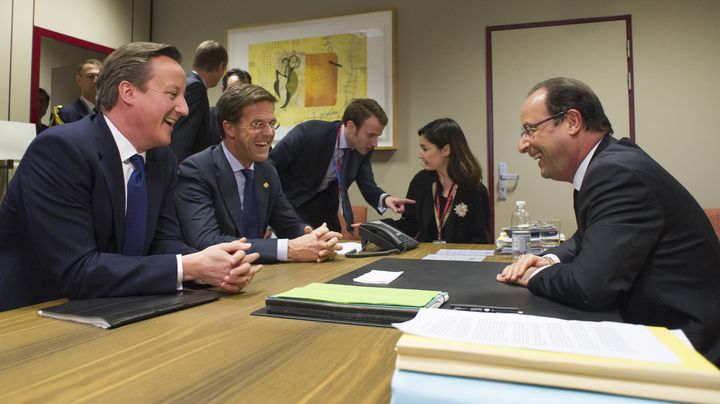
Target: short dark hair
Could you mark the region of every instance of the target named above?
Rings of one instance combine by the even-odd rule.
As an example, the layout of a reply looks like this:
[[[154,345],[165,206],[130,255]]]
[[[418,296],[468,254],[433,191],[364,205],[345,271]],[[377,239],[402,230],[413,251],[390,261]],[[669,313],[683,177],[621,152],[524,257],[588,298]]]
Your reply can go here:
[[[261,86],[250,84],[238,84],[230,87],[221,96],[216,104],[217,114],[217,124],[220,130],[221,137],[224,137],[224,133],[223,122],[226,121],[234,123],[238,122],[242,117],[242,111],[244,107],[258,102],[265,101],[276,103],[277,99],[269,92]]]
[[[46,90],[42,88],[38,88],[38,90],[39,94],[38,99],[40,103],[44,103],[49,104],[50,98],[50,97]]]
[[[546,103],[546,107],[550,115],[554,115],[570,109],[577,109],[582,115],[587,129],[594,132],[600,132],[606,134],[613,134],[613,129],[611,124],[605,113],[601,103],[597,96],[588,85],[576,79],[561,77],[557,77],[546,80],[535,85],[528,94],[529,95],[540,89],[544,88],[547,90]],[[556,119],[563,120],[564,116]]]
[[[82,72],[83,67],[87,64],[91,64],[95,66],[99,69],[101,69],[103,64],[100,60],[93,58],[88,58],[78,65],[77,74],[79,76]]]
[[[222,86],[223,92],[227,87],[227,83],[230,77],[237,76],[240,81],[246,84],[252,84],[252,79],[251,75],[247,71],[237,68],[231,68],[233,69],[228,69],[222,78]]]
[[[97,94],[97,105],[101,111],[110,111],[116,103],[119,94],[118,87],[122,81],[127,81],[145,91],[147,83],[151,77],[151,59],[155,57],[166,56],[171,58],[181,64],[181,54],[174,45],[145,42],[131,42],[121,46],[111,53],[105,60],[96,82]]]
[[[441,149],[449,144],[451,153],[448,162],[448,174],[452,180],[460,186],[477,186],[482,180],[482,171],[480,165],[470,149],[463,131],[457,122],[450,118],[441,118],[430,122],[418,130],[418,135],[423,136],[431,143]]]
[[[193,68],[208,71],[214,71],[222,64],[227,64],[228,60],[228,54],[225,48],[218,42],[211,40],[206,40],[199,44],[195,52]]]
[[[386,126],[388,122],[388,119],[386,114],[382,108],[375,100],[367,98],[362,99],[353,99],[345,109],[342,120],[343,124],[347,124],[348,121],[352,121],[357,127],[361,127],[362,125],[371,115],[376,117],[382,126]]]

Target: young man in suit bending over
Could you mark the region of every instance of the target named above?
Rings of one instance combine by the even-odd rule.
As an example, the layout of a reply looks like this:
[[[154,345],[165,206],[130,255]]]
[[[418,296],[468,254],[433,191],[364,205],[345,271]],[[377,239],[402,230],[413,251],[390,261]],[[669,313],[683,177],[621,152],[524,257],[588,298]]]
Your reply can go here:
[[[526,286],[534,293],[586,310],[618,309],[626,322],[682,329],[696,349],[717,365],[720,363],[720,243],[705,213],[688,191],[669,173],[637,146],[627,139],[614,140],[611,125],[598,98],[587,85],[574,79],[556,78],[541,82],[533,88],[523,105],[521,114],[522,132],[518,150],[537,160],[542,177],[573,183],[578,230],[569,240],[547,251],[544,256],[525,255],[498,275],[498,281]]]
[[[352,182],[357,182],[364,199],[381,214],[387,207],[398,213],[404,212],[404,205],[415,201],[389,195],[376,185],[371,164],[372,151],[378,145],[378,139],[387,123],[388,119],[382,108],[373,99],[355,99],[346,108],[342,121],[329,122],[317,120],[303,122],[291,130],[273,149],[270,155],[270,161],[276,167],[282,181],[283,188],[290,202],[303,220],[314,227],[326,222],[331,230],[340,231],[337,206],[341,206],[348,231],[354,233],[350,226],[353,222],[351,206],[347,193]]]
[[[175,209],[176,158],[168,146],[173,124],[188,111],[184,98],[184,73],[179,63],[180,55],[174,46],[142,42],[122,45],[108,57],[98,79],[98,104],[100,112],[87,119],[47,129],[28,148],[0,208],[0,311],[63,297],[74,299],[151,294],[173,293],[182,288],[182,281],[200,281],[236,293],[247,285],[261,266],[250,266],[259,256],[244,253],[251,246],[241,241],[216,245],[199,252],[183,243]]]
[[[274,113],[275,98],[262,87],[250,84],[236,84],[226,90],[217,103],[218,118],[216,123],[223,133],[223,142],[187,158],[180,166],[178,177],[177,204],[181,225],[187,241],[199,248],[244,237],[250,239],[252,252],[258,252],[262,263],[291,260],[306,261],[323,261],[332,256],[340,247],[337,242],[341,235],[328,229],[324,224],[314,230],[301,221],[284,195],[278,175],[274,167],[266,162],[275,132],[278,126]],[[262,239],[268,223],[280,239]]]

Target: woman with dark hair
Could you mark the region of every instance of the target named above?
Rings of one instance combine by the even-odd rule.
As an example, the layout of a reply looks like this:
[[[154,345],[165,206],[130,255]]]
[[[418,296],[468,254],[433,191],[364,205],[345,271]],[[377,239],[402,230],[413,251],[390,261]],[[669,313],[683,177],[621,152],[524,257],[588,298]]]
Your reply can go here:
[[[487,189],[482,183],[481,167],[470,150],[463,131],[455,121],[449,118],[433,120],[418,131],[420,148],[418,156],[425,168],[415,175],[409,186],[407,197],[416,201],[416,205],[406,205],[406,209],[401,219],[386,221],[421,242],[442,241],[453,243],[492,243],[489,232],[489,199]]]

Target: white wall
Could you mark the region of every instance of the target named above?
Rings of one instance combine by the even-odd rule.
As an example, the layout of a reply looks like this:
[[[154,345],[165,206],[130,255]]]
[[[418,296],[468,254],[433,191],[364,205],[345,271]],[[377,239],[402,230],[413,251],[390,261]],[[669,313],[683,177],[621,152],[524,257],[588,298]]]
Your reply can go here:
[[[416,158],[418,128],[434,118],[450,116],[461,124],[477,157],[487,172],[485,76],[485,26],[629,14],[633,24],[637,142],[683,183],[704,207],[720,207],[720,191],[714,183],[718,175],[717,152],[720,148],[720,137],[716,129],[720,76],[715,72],[720,63],[720,2],[709,0],[609,0],[601,2],[589,0],[451,0],[440,2],[433,0],[372,0],[354,1],[317,0],[313,1],[277,0],[270,6],[265,3],[246,3],[241,5],[225,0],[206,0],[201,7],[191,0],[154,0],[152,40],[176,44],[185,56],[186,68],[191,62],[194,47],[204,39],[224,40],[228,28],[272,22],[355,13],[393,7],[397,8],[397,114],[398,152],[375,152],[373,163],[377,183],[393,194],[404,194],[410,178],[420,168]],[[573,57],[547,43],[547,52],[556,54],[559,59]],[[355,188],[350,196],[357,204],[363,199]],[[219,91],[212,91],[211,103],[217,98]]]

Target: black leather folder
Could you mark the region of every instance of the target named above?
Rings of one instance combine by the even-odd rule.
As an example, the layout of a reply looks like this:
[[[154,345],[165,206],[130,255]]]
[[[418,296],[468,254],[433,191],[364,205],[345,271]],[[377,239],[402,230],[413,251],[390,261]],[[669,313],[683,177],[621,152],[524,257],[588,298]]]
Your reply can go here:
[[[88,324],[107,329],[117,327],[149,318],[210,302],[218,299],[222,294],[209,290],[184,290],[175,294],[85,299],[81,300],[73,300],[66,303],[42,309],[37,312],[40,316]]]
[[[449,293],[449,300],[440,307],[450,309],[450,304],[466,304],[495,306],[516,307],[527,315],[537,315],[572,320],[603,321],[622,321],[618,311],[589,312],[574,308],[531,293],[527,288],[516,285],[503,284],[496,281],[496,276],[508,263],[453,261],[438,261],[413,259],[383,258],[327,282],[335,284],[358,285],[353,279],[371,270],[404,271],[404,273],[386,287],[434,290],[441,290]],[[361,318],[352,319],[342,318],[334,318],[286,313],[271,313],[264,308],[251,313],[257,315],[308,320],[389,327],[390,325],[371,321]]]

